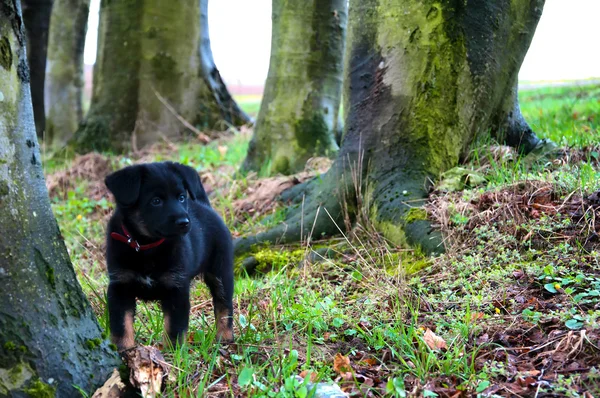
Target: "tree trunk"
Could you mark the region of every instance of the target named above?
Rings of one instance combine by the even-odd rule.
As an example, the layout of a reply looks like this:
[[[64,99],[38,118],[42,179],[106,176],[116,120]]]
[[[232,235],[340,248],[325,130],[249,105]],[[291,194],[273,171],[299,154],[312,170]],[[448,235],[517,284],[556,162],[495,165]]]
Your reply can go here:
[[[309,158],[316,156],[331,156],[339,149],[335,140],[342,89],[343,59],[347,19],[347,0],[274,0],[272,15],[273,23],[270,66],[264,94],[254,133],[243,168],[257,171],[264,167],[269,167],[271,172],[289,174],[302,170]]]
[[[45,145],[57,148],[64,146],[77,129],[83,117],[82,102],[84,80],[83,57],[89,10],[90,0],[55,0],[50,23],[50,33],[48,47],[47,71],[45,90],[45,103],[47,111]]]
[[[101,337],[101,331],[90,306],[78,283],[58,227],[51,210],[40,160],[40,153],[35,131],[29,83],[30,77],[25,54],[25,35],[21,20],[19,2],[12,0],[0,0],[0,124],[0,231],[0,329],[0,396],[22,397],[29,396],[45,396],[70,397],[79,395],[73,384],[90,393],[97,386],[103,383],[119,361],[116,354]]]
[[[34,113],[35,123],[38,138],[43,138],[45,127],[44,86],[46,67],[46,61],[48,41],[48,34],[53,0],[23,0],[23,20],[25,25],[27,40],[27,55],[29,64],[31,93]]]
[[[231,125],[239,126],[249,121],[248,117],[237,107],[222,81],[213,61],[208,34],[207,17],[207,0],[182,0],[178,1],[148,0],[143,2],[131,0],[121,1],[103,0],[101,4],[98,45],[98,55],[94,72],[94,86],[91,107],[86,118],[75,135],[73,144],[78,151],[103,150],[125,151],[142,147],[155,142],[164,137],[174,141],[181,137],[186,128],[174,113],[200,128],[224,129]]]
[[[376,228],[395,243],[418,246],[426,253],[443,252],[440,234],[432,229],[420,207],[427,197],[430,185],[442,172],[454,166],[475,136],[489,131],[513,144],[535,145],[537,139],[523,120],[515,103],[514,88],[518,72],[532,38],[545,0],[458,0],[443,2],[415,0],[351,0],[345,91],[346,129],[342,146],[336,161],[321,183],[308,183],[283,196],[298,203],[307,192],[303,215],[298,208],[289,212],[287,221],[280,226],[256,236],[242,239],[236,243],[237,253],[246,250],[253,244],[268,241],[296,242],[312,231],[312,238],[338,232],[324,208],[338,225],[343,226],[343,209],[348,209],[349,218],[366,215]]]

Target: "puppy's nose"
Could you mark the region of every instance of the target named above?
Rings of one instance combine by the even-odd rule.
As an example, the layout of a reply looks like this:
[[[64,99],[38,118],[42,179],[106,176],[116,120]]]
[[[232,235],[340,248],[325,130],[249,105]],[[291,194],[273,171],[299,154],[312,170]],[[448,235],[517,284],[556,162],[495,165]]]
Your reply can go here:
[[[176,220],[176,225],[180,228],[186,228],[189,226],[190,222],[190,221],[187,217],[183,217]]]

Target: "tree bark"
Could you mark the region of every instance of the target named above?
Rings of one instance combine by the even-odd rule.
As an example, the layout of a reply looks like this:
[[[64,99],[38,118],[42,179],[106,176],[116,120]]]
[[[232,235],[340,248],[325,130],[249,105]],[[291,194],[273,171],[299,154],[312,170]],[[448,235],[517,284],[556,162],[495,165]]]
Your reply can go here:
[[[537,140],[518,112],[514,88],[518,72],[532,38],[543,8],[544,0],[456,0],[443,2],[415,0],[351,0],[345,88],[346,129],[341,149],[334,164],[321,183],[313,182],[295,189],[283,197],[298,203],[307,194],[302,214],[298,205],[288,213],[287,221],[276,228],[253,237],[243,238],[235,242],[238,254],[254,244],[269,241],[289,242],[307,238],[338,233],[337,225],[343,226],[343,209],[347,209],[350,218],[363,216],[388,238],[399,245],[410,244],[429,254],[443,252],[441,235],[433,229],[420,208],[428,196],[431,181],[456,164],[475,136],[490,132],[510,143],[531,147]]]
[[[273,23],[270,66],[264,94],[254,133],[243,168],[257,171],[264,167],[269,167],[271,172],[289,174],[302,170],[309,158],[316,156],[331,156],[339,149],[335,139],[341,98],[343,71],[343,57],[347,20],[347,0],[294,0],[290,1],[274,0],[272,11]]]
[[[25,51],[25,36],[19,2],[12,0],[0,0],[0,143],[0,268],[0,396],[22,397],[29,396],[47,396],[70,397],[79,395],[74,385],[89,393],[97,386],[103,383],[119,361],[116,354],[101,337],[101,331],[90,306],[78,283],[56,221],[52,213],[40,161],[40,153],[34,125],[29,83],[30,78]]]
[[[59,148],[64,146],[77,129],[83,117],[82,101],[84,81],[83,58],[89,12],[90,0],[55,0],[50,23],[47,64],[47,74],[45,84],[45,107],[47,111],[45,143],[47,147]]]
[[[133,0],[119,1],[103,0],[101,4],[97,59],[94,72],[94,86],[91,106],[86,118],[75,135],[73,145],[78,151],[105,150],[125,151],[140,148],[164,138],[175,140],[182,138],[185,128],[179,119],[159,98],[164,99],[178,114],[189,122],[202,128],[224,129],[231,125],[239,126],[249,121],[248,117],[239,109],[229,94],[215,66],[210,49],[206,12],[208,0],[186,0],[176,1],[150,0],[142,2]]]
[[[44,134],[45,126],[44,90],[49,27],[53,0],[23,0],[23,20],[25,25],[27,40],[27,54],[29,65],[31,84],[31,91],[35,122],[36,129],[38,138],[42,139]]]

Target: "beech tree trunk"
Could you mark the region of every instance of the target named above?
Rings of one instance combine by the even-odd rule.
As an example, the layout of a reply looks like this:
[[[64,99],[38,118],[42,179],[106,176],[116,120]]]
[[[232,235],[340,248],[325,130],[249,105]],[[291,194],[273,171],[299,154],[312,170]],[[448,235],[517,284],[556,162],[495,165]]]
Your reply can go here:
[[[335,137],[341,98],[343,71],[343,57],[347,20],[347,0],[273,0],[272,15],[273,22],[270,66],[264,94],[253,137],[243,169],[257,171],[265,167],[274,173],[288,174],[301,171],[309,158],[316,156],[332,156],[338,149]]]
[[[118,357],[101,335],[101,331],[93,312],[77,280],[57,224],[52,213],[40,161],[40,153],[35,130],[29,83],[30,78],[25,51],[25,34],[18,0],[0,0],[0,126],[0,246],[0,366],[0,396],[21,397],[71,397],[79,395],[74,385],[89,393],[106,380],[113,368],[120,366]]]
[[[47,74],[45,84],[45,107],[47,111],[45,143],[48,147],[60,148],[64,146],[77,129],[83,117],[82,105],[84,81],[84,62],[83,57],[89,12],[90,0],[54,0],[54,4],[51,17],[47,61]]]
[[[23,12],[23,20],[25,25],[27,40],[27,55],[29,64],[30,76],[30,82],[35,123],[38,138],[43,138],[45,126],[44,90],[49,27],[53,0],[22,0]]]
[[[399,245],[413,245],[430,254],[444,251],[440,234],[433,230],[421,207],[427,197],[431,181],[437,179],[442,172],[454,166],[475,136],[491,131],[498,138],[528,151],[540,142],[520,115],[515,92],[518,71],[528,49],[543,8],[544,0],[456,0],[441,2],[430,0],[351,0],[350,5],[345,94],[346,128],[340,152],[330,171],[319,181],[301,185],[284,194],[283,198],[297,204],[288,213],[286,221],[272,230],[236,241],[236,251],[239,253],[260,242],[289,242],[311,237],[335,234],[343,224],[343,209],[347,209],[350,218],[365,214],[380,232]],[[301,213],[300,203],[304,194],[308,194]]]
[[[132,0],[114,1],[104,0],[101,2],[97,59],[94,71],[94,86],[91,106],[86,118],[76,133],[73,142],[75,149],[81,152],[95,150],[113,150],[121,152],[146,146],[164,137],[173,140],[182,138],[187,129],[174,113],[199,128],[216,129],[225,129],[230,125],[238,126],[250,121],[230,96],[213,61],[208,33],[207,0],[183,0],[177,1],[149,0],[142,2]],[[160,96],[169,106],[160,101]]]

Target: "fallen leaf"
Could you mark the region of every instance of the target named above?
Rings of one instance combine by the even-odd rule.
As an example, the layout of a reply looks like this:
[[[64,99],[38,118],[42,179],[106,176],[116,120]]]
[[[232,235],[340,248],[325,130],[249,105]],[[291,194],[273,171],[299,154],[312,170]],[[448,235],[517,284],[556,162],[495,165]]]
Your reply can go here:
[[[218,146],[218,152],[220,153],[221,157],[225,157],[226,154],[228,150],[228,147],[226,146]]]
[[[523,372],[520,374],[524,377],[535,377],[539,375],[540,375],[541,371],[537,370],[534,369],[529,371]]]
[[[361,361],[361,362],[367,365],[372,366],[376,366],[379,362],[374,358],[367,358]]]
[[[303,370],[300,374],[300,378],[301,376],[304,380],[308,375],[311,382],[316,382],[319,374],[311,370]]]
[[[516,279],[520,279],[524,276],[524,272],[521,270],[517,270],[513,271],[513,277]],[[523,239],[524,241],[528,239]]]
[[[472,314],[471,315],[471,322],[476,322],[474,321],[480,320],[484,318],[484,313],[482,312],[476,312]]]
[[[517,380],[518,384],[522,386],[522,387],[526,387],[535,386],[537,382],[537,380],[532,377],[524,377],[526,378],[518,377]]]
[[[447,349],[447,344],[444,339],[438,336],[432,331],[428,328],[427,328],[423,336],[423,339],[430,349],[434,350],[438,350]]]
[[[110,378],[106,381],[102,387],[96,390],[92,396],[92,398],[119,398],[124,396],[126,388],[125,384],[122,381],[119,373],[117,369],[114,369],[112,374]]]
[[[351,372],[352,368],[351,367],[349,358],[340,354],[341,353],[337,353],[334,359],[334,371],[339,374],[342,375],[342,374],[347,372]]]
[[[170,370],[170,366],[165,360],[160,351],[154,347],[150,346],[139,346],[123,353],[124,358],[130,370],[130,383],[141,391],[141,395],[145,398],[153,398],[160,393],[164,381]]]

